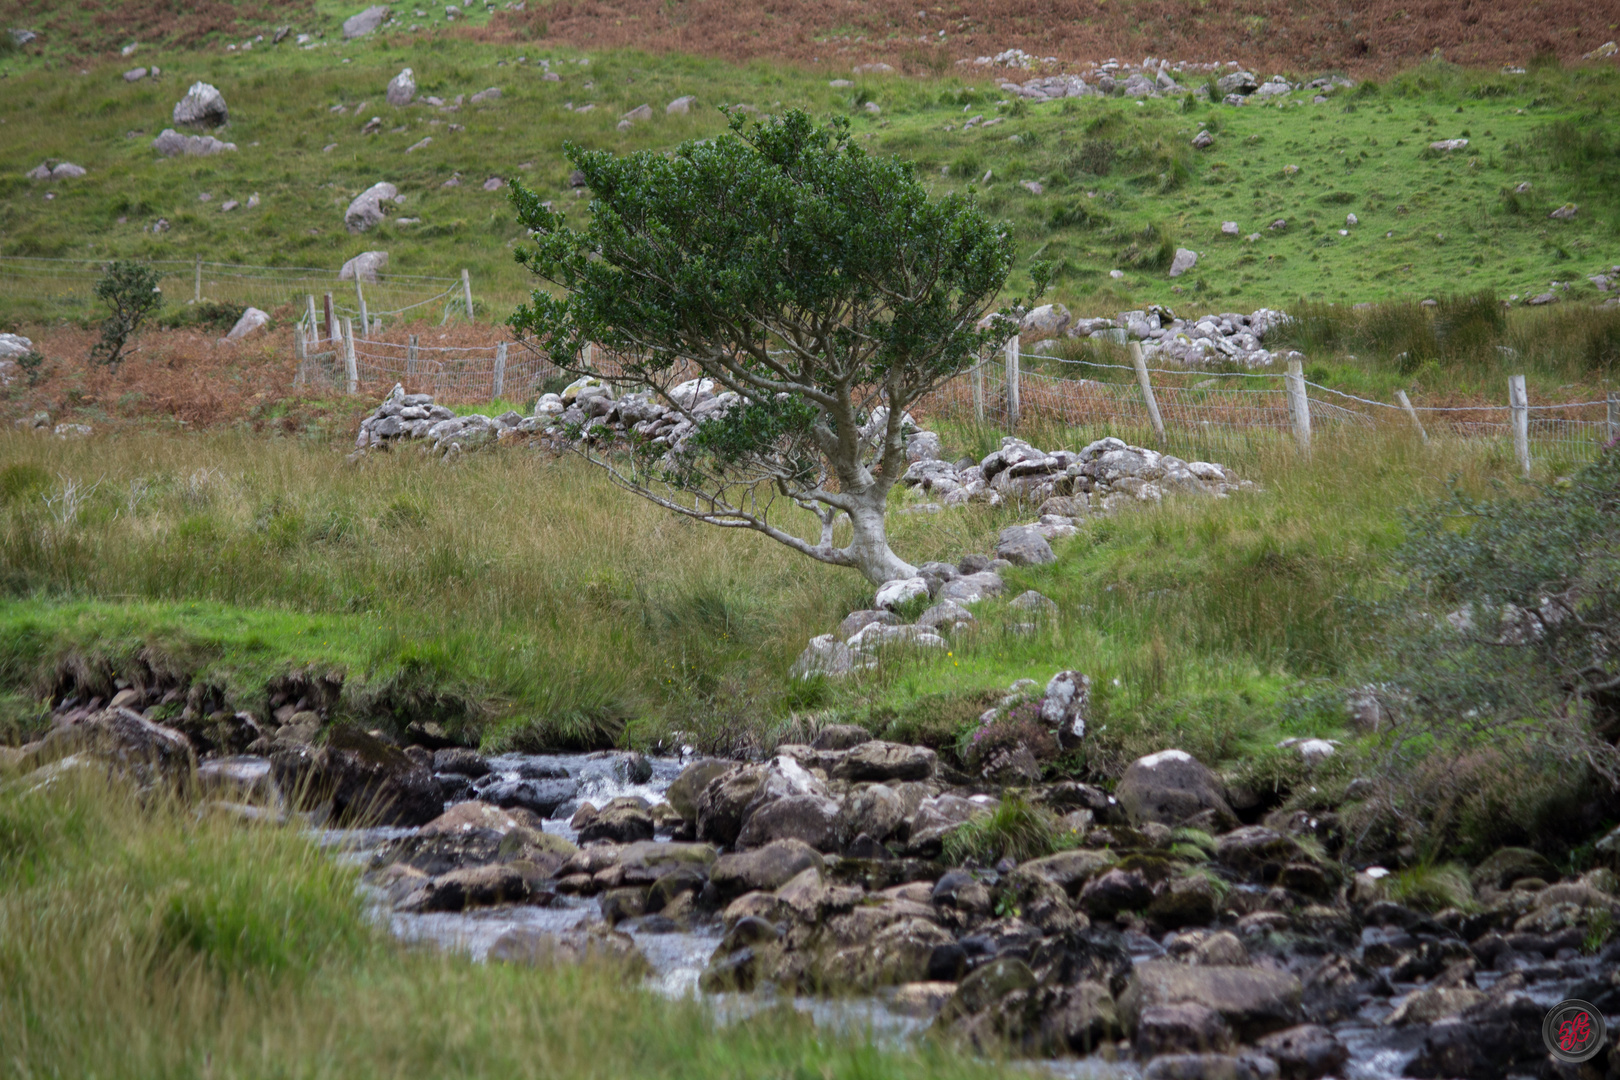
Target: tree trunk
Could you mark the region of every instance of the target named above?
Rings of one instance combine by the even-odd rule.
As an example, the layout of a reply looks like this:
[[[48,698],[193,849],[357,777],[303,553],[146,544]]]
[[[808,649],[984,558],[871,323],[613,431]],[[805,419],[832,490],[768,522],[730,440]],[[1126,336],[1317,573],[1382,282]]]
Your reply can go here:
[[[861,495],[848,513],[853,529],[853,538],[845,551],[856,568],[872,583],[880,586],[888,581],[916,576],[916,568],[897,556],[887,544],[885,516],[887,485],[877,484]]]

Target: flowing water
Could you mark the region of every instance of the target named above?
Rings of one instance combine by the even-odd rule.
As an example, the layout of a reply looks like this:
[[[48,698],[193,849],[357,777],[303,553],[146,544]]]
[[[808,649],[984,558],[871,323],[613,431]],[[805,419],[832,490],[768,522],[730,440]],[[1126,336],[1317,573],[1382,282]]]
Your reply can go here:
[[[374,890],[375,916],[403,940],[464,952],[482,962],[495,941],[510,929],[526,927],[553,932],[572,930],[601,919],[595,898],[559,897],[547,907],[514,906],[449,913],[414,914],[391,911]],[[622,754],[503,755],[488,760],[505,779],[515,779],[540,767],[562,769],[579,783],[578,797],[545,822],[545,830],[575,842],[578,834],[568,823],[580,802],[601,806],[615,797],[635,795],[657,804],[686,763],[676,758],[651,758],[651,779],[639,784],[626,779]],[[825,1029],[867,1036],[881,1045],[904,1046],[929,1026],[931,1019],[896,1010],[881,996],[833,998],[783,997],[766,990],[758,993],[704,995],[721,1023],[732,1023],[785,1003],[806,1014]],[[1392,1027],[1382,1024],[1402,993],[1418,987],[1399,985],[1395,998],[1369,998],[1355,1017],[1331,1026],[1351,1054],[1343,1080],[1390,1080],[1401,1076],[1422,1045],[1424,1026]],[[668,931],[667,919],[644,930],[634,919],[619,925],[632,937],[651,965],[648,988],[672,996],[699,995],[698,980],[723,935],[718,922],[690,930]],[[1139,1080],[1141,1070],[1136,1063],[1095,1057],[1026,1063],[1040,1073],[1077,1080]],[[364,863],[380,845],[415,830],[384,828],[360,830],[326,830],[320,837],[341,859]],[[1573,978],[1553,978],[1531,984],[1530,991],[1549,1007],[1566,995]],[[1164,955],[1165,949],[1149,938],[1130,934],[1132,959],[1138,963]],[[1488,989],[1501,974],[1482,971],[1476,977],[1481,990]]]

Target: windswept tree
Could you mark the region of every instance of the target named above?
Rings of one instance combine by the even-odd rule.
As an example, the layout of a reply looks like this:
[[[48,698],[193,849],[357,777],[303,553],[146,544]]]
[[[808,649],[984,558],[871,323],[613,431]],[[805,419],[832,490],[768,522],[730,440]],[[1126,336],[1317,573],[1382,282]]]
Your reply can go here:
[[[677,513],[719,526],[755,530],[822,562],[855,568],[876,584],[916,572],[889,548],[885,526],[887,495],[906,470],[906,408],[964,370],[1007,331],[981,328],[1012,268],[1012,240],[968,198],[954,194],[932,199],[905,162],[863,153],[840,120],[819,127],[802,111],[780,117],[746,126],[739,116],[719,138],[685,143],[671,153],[641,152],[622,156],[568,145],[566,153],[593,192],[590,226],[577,233],[521,184],[513,184],[512,200],[534,243],[519,250],[518,260],[545,283],[511,319],[512,327],[562,369],[584,373],[587,342],[612,351],[623,364],[622,382],[683,413],[693,425],[676,446],[640,444],[618,454],[583,442],[582,449],[620,485]],[[697,409],[694,394],[671,392],[698,373],[713,382],[726,407]],[[781,519],[783,510],[810,512],[820,521],[819,538],[809,541]],[[834,545],[843,518],[851,527],[847,545]]]

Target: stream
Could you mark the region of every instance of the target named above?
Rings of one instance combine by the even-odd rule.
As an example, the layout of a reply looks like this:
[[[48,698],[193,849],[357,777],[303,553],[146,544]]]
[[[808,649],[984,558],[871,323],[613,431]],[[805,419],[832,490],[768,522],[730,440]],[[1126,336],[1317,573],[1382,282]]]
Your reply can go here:
[[[401,940],[464,952],[481,963],[499,937],[517,927],[560,933],[601,920],[597,898],[559,896],[547,906],[515,905],[447,913],[410,913],[391,910],[378,889],[362,886],[373,901],[373,916]],[[718,919],[691,930],[673,930],[668,919],[651,918],[622,921],[617,928],[632,937],[653,969],[645,986],[668,997],[703,996],[721,1023],[737,1022],[785,1000],[770,991],[748,994],[703,994],[698,980],[723,935]],[[621,753],[506,755],[489,758],[490,765],[505,778],[514,779],[539,767],[564,769],[579,785],[578,798],[560,807],[544,825],[546,831],[575,842],[578,833],[568,823],[582,801],[601,806],[617,796],[638,796],[657,804],[686,763],[676,758],[649,758],[653,773],[645,783],[632,783],[624,777]],[[1419,988],[1417,984],[1395,984],[1393,997],[1366,997],[1356,1015],[1329,1027],[1352,1054],[1342,1071],[1345,1080],[1391,1080],[1400,1076],[1421,1047],[1427,1030],[1424,1024],[1393,1028],[1382,1023],[1406,993]],[[827,1030],[866,1036],[882,1046],[904,1048],[931,1024],[932,1015],[916,1015],[894,1007],[881,995],[834,998],[795,996],[786,1001]],[[1029,1068],[1048,1075],[1086,1080],[1138,1080],[1143,1070],[1135,1061],[1111,1061],[1099,1054],[1086,1058],[1028,1061]],[[339,859],[364,865],[385,842],[414,833],[412,828],[324,829],[319,838]],[[1565,962],[1563,978],[1541,977],[1527,988],[1550,1008],[1581,975],[1581,962]],[[1166,955],[1163,946],[1149,938],[1133,933],[1128,938],[1134,964]],[[1477,980],[1482,991],[1502,977],[1501,973],[1481,970]],[[1362,937],[1369,944],[1380,931],[1369,928]]]

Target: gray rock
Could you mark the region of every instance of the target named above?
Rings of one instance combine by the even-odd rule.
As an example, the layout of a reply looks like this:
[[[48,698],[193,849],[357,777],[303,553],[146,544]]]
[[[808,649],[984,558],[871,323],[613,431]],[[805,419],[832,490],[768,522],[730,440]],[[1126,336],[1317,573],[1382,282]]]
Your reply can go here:
[[[1201,1004],[1219,1013],[1240,1039],[1253,1039],[1298,1023],[1303,991],[1299,979],[1286,972],[1260,967],[1188,966],[1178,962],[1153,960],[1137,965],[1120,1003],[1122,1016],[1128,1027],[1134,1027],[1142,1011],[1153,1006],[1187,1003]]]
[[[84,176],[87,170],[75,164],[67,162],[62,162],[51,168],[50,179],[55,180],[73,179]]]
[[[1178,277],[1193,269],[1197,265],[1198,257],[1196,252],[1183,248],[1177,250],[1173,259],[1169,273],[1170,278]]]
[[[578,795],[579,784],[571,779],[537,780],[519,779],[500,781],[480,788],[480,799],[503,808],[520,808],[529,810],[546,819]]]
[[[145,67],[138,67],[125,72],[122,77],[126,83],[135,83],[145,78],[149,74],[149,69]]]
[[[880,610],[890,611],[920,599],[926,600],[929,595],[928,581],[920,576],[889,581],[878,589],[873,605]]]
[[[1016,565],[1041,565],[1056,562],[1056,557],[1046,539],[1035,526],[1019,525],[1001,530],[996,548],[998,556]]]
[[[983,570],[973,573],[969,573],[943,584],[936,593],[935,600],[942,602],[948,600],[965,606],[976,603],[984,599],[1001,595],[1005,587],[1001,577],[992,571]],[[1036,536],[1044,546],[1045,541],[1037,531]]]
[[[427,824],[444,812],[442,792],[427,766],[415,762],[403,752],[353,726],[343,725],[332,728],[326,743],[317,748],[299,744],[271,755],[272,772],[279,790],[296,794],[301,808],[326,814],[332,823],[363,821],[373,824],[414,826]]]
[[[751,891],[777,889],[807,869],[820,869],[825,865],[822,856],[809,846],[798,840],[789,839],[774,842],[753,850],[721,856],[715,863],[709,879],[721,897],[732,898]]]
[[[345,224],[350,232],[356,234],[364,232],[385,220],[384,202],[398,202],[398,189],[391,183],[379,182],[357,196],[345,211]]]
[[[1212,1008],[1198,1003],[1185,1002],[1177,1004],[1153,1005],[1141,1010],[1134,1041],[1138,1056],[1149,1058],[1164,1054],[1217,1052],[1227,1050],[1232,1044],[1232,1033],[1224,1018]]]
[[[435,773],[448,773],[476,779],[492,772],[488,761],[474,750],[458,747],[453,747],[439,750],[434,753],[433,766]]]
[[[753,848],[784,840],[795,840],[821,851],[835,851],[838,846],[838,825],[840,805],[836,800],[820,795],[806,794],[783,797],[767,803],[749,814],[737,841],[738,847]]]
[[[1058,733],[1059,743],[1065,749],[1073,749],[1084,740],[1090,705],[1091,679],[1082,673],[1066,669],[1057,673],[1049,680],[1040,703],[1040,716],[1043,723]]]
[[[649,104],[642,104],[622,115],[620,120],[635,123],[648,121],[653,118],[653,112]]]
[[[404,107],[410,105],[416,96],[417,88],[412,69],[406,66],[387,84],[385,96],[389,104],[396,107]]]
[[[827,634],[812,639],[790,669],[789,677],[793,679],[807,679],[819,676],[839,678],[849,675],[859,667],[863,669],[869,664],[865,658],[858,658],[848,645],[835,635]]]
[[[389,253],[385,251],[368,251],[360,254],[346,261],[340,270],[337,280],[346,281],[359,280],[363,282],[376,283],[378,273],[388,265]]]
[[[1153,900],[1153,889],[1139,871],[1116,869],[1108,871],[1086,884],[1078,898],[1079,905],[1095,919],[1110,919],[1119,912],[1144,910]]]
[[[666,109],[666,115],[685,115],[689,113],[696,102],[696,97],[689,95],[676,98],[667,104]]]
[[[855,781],[919,781],[931,778],[937,765],[937,754],[930,748],[873,740],[856,746],[831,770],[834,778]]]
[[[240,340],[250,334],[265,327],[271,319],[268,313],[249,305],[224,340],[231,341]]]
[[[852,612],[841,621],[836,636],[845,641],[858,634],[868,626],[873,624],[890,625],[899,624],[901,620],[892,612],[883,610],[869,609]]]
[[[1219,781],[1210,770],[1184,751],[1170,749],[1138,759],[1127,768],[1115,791],[1116,798],[1133,824],[1139,826],[1150,822],[1176,826],[1208,810],[1217,821],[1230,823],[1235,821]]]
[[[498,87],[490,87],[472,94],[468,99],[470,104],[480,104],[500,100],[503,95],[502,89]]]
[[[229,113],[225,100],[218,89],[207,83],[199,81],[191,86],[186,96],[176,104],[173,110],[173,122],[178,125],[218,127],[228,121]]]
[[[1196,136],[1192,139],[1192,145],[1198,149],[1204,149],[1214,144],[1214,137],[1206,130],[1200,130]]]
[[[1277,1063],[1282,1080],[1319,1080],[1322,1076],[1337,1075],[1349,1059],[1349,1051],[1329,1029],[1315,1024],[1304,1024],[1268,1035],[1257,1042],[1256,1048]]]
[[[226,151],[236,152],[236,144],[222,141],[210,135],[183,135],[171,128],[163,130],[151,143],[152,148],[167,158],[179,155],[194,156],[213,156]]]
[[[373,5],[350,17],[343,22],[342,35],[345,41],[367,35],[378,29],[387,19],[390,13],[389,7],[385,5]]]
[[[493,864],[484,866],[455,870],[435,878],[413,893],[398,905],[401,910],[413,912],[432,912],[461,911],[470,907],[489,906],[526,900],[531,894],[531,888],[521,872],[509,865]]]
[[[1259,87],[1259,82],[1253,74],[1245,71],[1238,71],[1224,76],[1217,81],[1217,91],[1222,95],[1240,94],[1245,95],[1254,93]]]
[[[735,767],[733,763],[715,759],[702,759],[689,764],[670,786],[665,795],[666,800],[679,812],[685,821],[696,825],[698,818],[697,804],[699,796],[712,780],[728,772]]]

